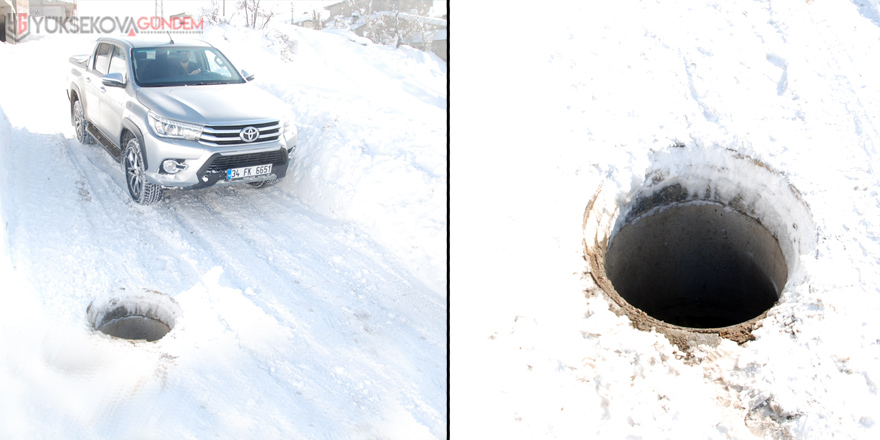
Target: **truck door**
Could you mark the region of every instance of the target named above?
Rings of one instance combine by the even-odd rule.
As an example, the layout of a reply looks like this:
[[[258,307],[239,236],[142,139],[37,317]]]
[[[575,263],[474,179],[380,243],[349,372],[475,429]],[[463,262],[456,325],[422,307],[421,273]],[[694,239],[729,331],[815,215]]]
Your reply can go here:
[[[101,81],[102,76],[107,73],[109,65],[111,52],[113,47],[111,44],[102,42],[97,47],[95,53],[91,58],[84,75],[84,91],[85,95],[83,104],[86,118],[99,128],[102,128],[100,105],[100,96],[104,87]]]
[[[119,143],[120,136],[122,129],[122,115],[126,92],[126,87],[103,86],[102,94],[100,92],[100,112],[101,130],[112,139],[115,143]],[[127,55],[121,47],[112,44],[112,49],[108,73],[121,73],[127,85],[130,80]],[[120,148],[124,147],[119,145]]]

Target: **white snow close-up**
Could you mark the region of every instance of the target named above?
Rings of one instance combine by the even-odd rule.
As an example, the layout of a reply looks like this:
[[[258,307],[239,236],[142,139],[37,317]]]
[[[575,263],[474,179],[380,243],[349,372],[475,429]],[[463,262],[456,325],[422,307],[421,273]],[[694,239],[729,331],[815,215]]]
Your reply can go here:
[[[356,43],[344,36],[280,24],[262,32],[233,26],[206,26],[202,38],[219,48],[238,67],[257,74],[253,84],[280,98],[294,115],[300,139],[287,177],[268,189],[237,186],[166,192],[161,203],[139,206],[129,199],[122,167],[97,144],[84,145],[75,140],[65,82],[71,56],[91,52],[96,35],[32,35],[19,44],[0,44],[0,288],[5,303],[0,309],[0,439],[235,438],[445,438],[447,434],[447,66],[438,56],[411,48]],[[154,342],[121,340],[94,330],[102,306],[142,307],[149,300],[159,301],[151,310],[174,324],[169,334]]]
[[[462,4],[454,8],[450,124],[450,432],[453,438],[776,439],[880,438],[880,198],[880,83],[876,66],[880,55],[880,7],[877,0],[735,1],[715,2],[625,0],[610,2],[556,1],[531,10],[522,5]],[[679,183],[692,197],[746,195],[728,199],[754,208],[785,253],[789,274],[779,297],[743,344],[731,340],[681,347],[657,331],[636,329],[627,314],[618,314],[608,295],[593,280],[599,276],[586,262],[585,242],[620,227],[602,229],[585,216],[589,208],[622,217],[656,180]]]

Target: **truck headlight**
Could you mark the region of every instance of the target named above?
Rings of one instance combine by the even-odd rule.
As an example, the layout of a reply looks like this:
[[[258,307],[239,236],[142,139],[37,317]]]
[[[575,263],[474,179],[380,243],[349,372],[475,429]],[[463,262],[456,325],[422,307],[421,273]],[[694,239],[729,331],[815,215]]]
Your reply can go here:
[[[161,117],[152,112],[148,112],[148,118],[149,124],[158,135],[163,137],[193,140],[198,140],[204,127],[203,126],[176,121]]]

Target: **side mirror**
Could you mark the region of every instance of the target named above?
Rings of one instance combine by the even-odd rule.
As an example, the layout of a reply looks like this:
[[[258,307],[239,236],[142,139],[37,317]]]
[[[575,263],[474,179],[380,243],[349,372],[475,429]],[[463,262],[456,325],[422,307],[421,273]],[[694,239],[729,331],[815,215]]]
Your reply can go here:
[[[255,76],[255,75],[246,71],[247,70],[243,70],[241,71],[242,75],[246,78],[244,79],[249,82],[253,80]]]
[[[102,77],[102,84],[112,87],[125,87],[125,81],[123,75],[120,73],[108,73]]]

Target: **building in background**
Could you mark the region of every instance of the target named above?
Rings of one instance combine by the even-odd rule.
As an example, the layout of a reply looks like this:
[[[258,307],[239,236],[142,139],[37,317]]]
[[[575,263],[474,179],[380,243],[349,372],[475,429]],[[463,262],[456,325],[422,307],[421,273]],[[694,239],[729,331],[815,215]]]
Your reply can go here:
[[[19,38],[19,34],[23,34],[27,30],[21,30],[21,26],[18,23],[19,13],[28,13],[28,0],[0,0],[0,42],[15,43]]]
[[[347,0],[324,7],[329,11],[329,19],[324,23],[324,27],[349,30],[358,36],[367,38],[377,44],[392,45],[399,46],[403,44],[429,52],[433,52],[446,62],[448,58],[448,21],[445,16],[441,18],[427,16],[433,5],[433,0]]]
[[[76,9],[77,5],[71,1],[47,0],[28,0],[29,6],[28,8],[30,16],[37,17],[56,17],[63,19],[74,17],[76,13]]]
[[[421,15],[427,15],[433,5],[433,0],[346,0],[324,7],[330,12],[329,17],[332,19],[338,16],[345,17],[351,17],[353,12],[359,13],[359,15],[369,14],[379,11],[396,11]]]
[[[30,31],[28,22],[31,17],[56,17],[62,20],[76,16],[76,3],[70,1],[48,0],[0,0],[0,42],[9,43],[15,43],[27,37]]]
[[[448,63],[448,29],[445,27],[434,32],[434,35],[432,43],[432,51],[442,59]]]

